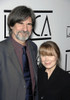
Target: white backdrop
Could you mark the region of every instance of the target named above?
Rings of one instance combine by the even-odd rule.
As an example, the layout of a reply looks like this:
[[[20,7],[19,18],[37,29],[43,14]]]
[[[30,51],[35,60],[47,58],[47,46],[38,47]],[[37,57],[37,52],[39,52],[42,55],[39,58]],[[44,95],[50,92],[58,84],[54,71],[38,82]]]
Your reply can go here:
[[[45,41],[52,40],[56,42],[60,48],[61,52],[62,61],[61,62],[61,67],[66,70],[69,71],[70,69],[70,61],[69,63],[70,55],[70,0],[3,0],[1,1],[0,2],[0,41],[4,40],[5,38],[4,34],[5,35],[8,36],[7,25],[6,27],[7,22],[5,21],[7,21],[7,17],[9,13],[9,10],[11,10],[15,7],[21,5],[25,5],[32,8],[35,12],[37,18],[36,19],[37,24],[36,26],[35,33],[33,33],[33,35],[31,39],[35,42],[38,46],[39,47],[41,43]],[[47,16],[47,20],[46,18]],[[46,24],[45,22],[46,20]],[[44,25],[45,23],[45,27]],[[44,31],[43,29],[44,27]]]

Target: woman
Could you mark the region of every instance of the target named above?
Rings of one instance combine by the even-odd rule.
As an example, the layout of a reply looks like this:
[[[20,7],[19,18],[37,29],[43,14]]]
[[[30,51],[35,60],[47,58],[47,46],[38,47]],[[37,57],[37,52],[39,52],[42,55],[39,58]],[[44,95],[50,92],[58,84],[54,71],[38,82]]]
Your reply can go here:
[[[58,46],[55,42],[51,41],[46,41],[48,42],[45,42],[40,46],[39,51],[40,59],[40,63],[38,69],[38,84],[39,96],[39,100],[70,100],[70,74],[59,67],[60,54],[60,50]]]

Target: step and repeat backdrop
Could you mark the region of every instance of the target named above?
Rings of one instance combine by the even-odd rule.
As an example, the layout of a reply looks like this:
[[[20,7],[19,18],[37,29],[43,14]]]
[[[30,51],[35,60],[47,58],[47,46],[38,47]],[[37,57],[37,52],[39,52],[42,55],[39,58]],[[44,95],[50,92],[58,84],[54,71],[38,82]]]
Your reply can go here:
[[[51,40],[56,42],[58,45],[61,51],[61,66],[64,70],[69,71],[70,71],[70,0],[4,0],[0,1],[0,41],[4,40],[5,39],[9,36],[8,34],[7,19],[8,15],[13,8],[20,5],[25,5],[33,9],[34,12],[36,16],[36,27],[31,38],[32,41],[36,43],[38,47],[45,41]]]

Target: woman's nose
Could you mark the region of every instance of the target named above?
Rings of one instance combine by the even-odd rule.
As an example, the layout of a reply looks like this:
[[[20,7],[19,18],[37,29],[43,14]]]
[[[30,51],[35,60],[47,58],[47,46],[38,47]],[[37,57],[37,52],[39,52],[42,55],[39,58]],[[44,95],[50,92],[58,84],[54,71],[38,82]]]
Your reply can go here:
[[[45,56],[45,60],[48,61],[49,61],[49,56]]]

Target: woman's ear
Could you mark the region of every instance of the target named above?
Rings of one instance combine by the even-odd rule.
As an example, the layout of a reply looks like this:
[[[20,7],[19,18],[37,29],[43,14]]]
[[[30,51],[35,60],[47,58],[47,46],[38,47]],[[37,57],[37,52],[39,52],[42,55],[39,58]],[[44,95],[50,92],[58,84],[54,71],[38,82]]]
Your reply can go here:
[[[13,29],[12,25],[11,27],[10,25],[10,29]]]

